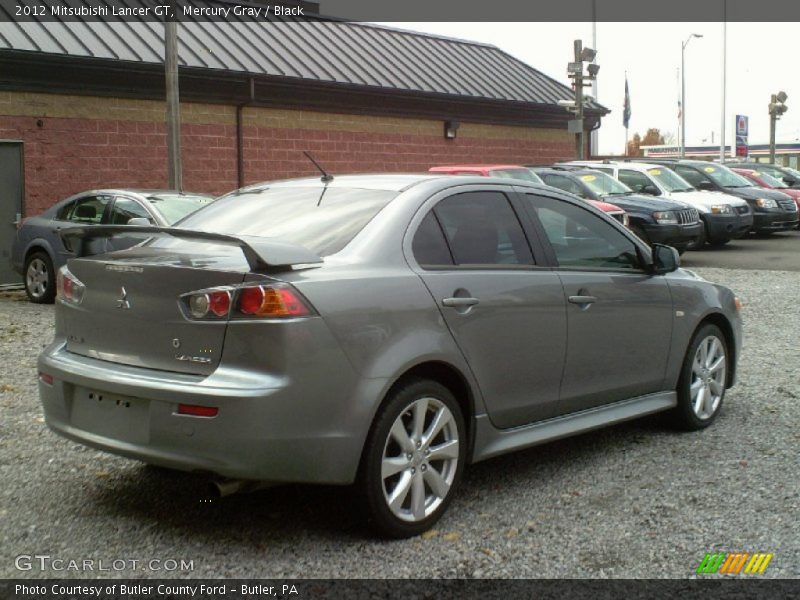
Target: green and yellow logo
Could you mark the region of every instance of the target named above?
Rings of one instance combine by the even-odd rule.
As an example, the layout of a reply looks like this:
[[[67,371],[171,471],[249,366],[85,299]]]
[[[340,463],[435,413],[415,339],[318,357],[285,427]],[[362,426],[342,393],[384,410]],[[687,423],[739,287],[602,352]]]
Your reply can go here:
[[[706,553],[703,559],[696,570],[696,574],[763,574],[774,555],[773,553],[728,553],[720,552],[718,553]]]

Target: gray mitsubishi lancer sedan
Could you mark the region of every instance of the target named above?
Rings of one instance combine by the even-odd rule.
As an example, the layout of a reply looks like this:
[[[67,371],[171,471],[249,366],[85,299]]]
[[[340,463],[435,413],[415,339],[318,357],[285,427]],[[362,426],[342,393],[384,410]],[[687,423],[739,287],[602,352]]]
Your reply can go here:
[[[39,389],[48,425],[59,434],[92,447],[164,467],[205,473],[232,488],[254,482],[353,484],[370,523],[381,536],[404,537],[422,533],[438,520],[452,499],[466,464],[662,410],[685,429],[703,429],[719,415],[726,389],[733,385],[742,338],[739,302],[731,291],[680,268],[676,250],[666,246],[649,247],[617,222],[576,197],[550,187],[506,179],[393,174],[313,178],[263,183],[227,195],[182,221],[180,227],[100,226],[70,229],[61,235],[75,255],[58,273],[55,339],[38,358]],[[92,240],[122,233],[142,236],[138,246],[91,256]]]

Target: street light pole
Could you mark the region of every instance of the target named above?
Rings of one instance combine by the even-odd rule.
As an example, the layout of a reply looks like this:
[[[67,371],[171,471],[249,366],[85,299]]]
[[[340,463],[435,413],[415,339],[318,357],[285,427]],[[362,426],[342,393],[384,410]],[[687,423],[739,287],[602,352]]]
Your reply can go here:
[[[576,136],[576,155],[578,160],[582,160],[585,158],[584,153],[585,144],[584,143],[584,119],[583,92],[583,81],[582,60],[581,56],[582,52],[582,40],[575,40],[574,45],[575,63],[581,63],[581,69],[579,73],[576,73],[575,82],[576,119],[580,122],[580,129]]]
[[[771,94],[771,101],[768,107],[770,118],[770,163],[775,163],[775,138],[776,122],[784,112],[789,108],[784,104],[788,97],[786,93],[781,91],[776,94]]]
[[[685,89],[685,49],[693,37],[702,38],[702,34],[693,33],[682,43],[681,60],[681,139],[680,154],[681,158],[685,157],[685,132],[686,112]]]

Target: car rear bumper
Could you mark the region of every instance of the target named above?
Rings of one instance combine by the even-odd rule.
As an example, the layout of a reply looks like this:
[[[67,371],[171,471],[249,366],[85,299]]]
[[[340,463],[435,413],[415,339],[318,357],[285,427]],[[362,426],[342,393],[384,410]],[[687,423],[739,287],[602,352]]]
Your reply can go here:
[[[644,225],[644,229],[651,243],[657,243],[669,245],[679,249],[685,249],[696,244],[702,236],[703,230],[703,225],[701,221],[696,223],[687,225],[672,225],[650,224]]]
[[[796,212],[784,212],[756,213],[754,216],[753,231],[757,232],[767,232],[791,230],[798,226],[798,213]]]
[[[745,214],[732,214],[727,215],[719,214],[703,214],[702,217],[705,223],[707,239],[712,242],[717,241],[721,241],[739,238],[748,233],[753,226],[754,219],[752,212]]]
[[[48,426],[62,436],[95,448],[152,464],[184,471],[201,472],[220,477],[280,482],[347,484],[354,480],[371,414],[365,410],[360,413],[347,398],[331,389],[329,398],[299,396],[289,380],[256,373],[249,378],[239,370],[219,369],[210,377],[186,375],[120,365],[68,353],[62,343],[54,343],[40,355],[37,369],[53,378],[52,385],[39,378],[39,390]],[[218,414],[211,418],[176,414],[180,403],[218,408]],[[384,380],[362,380],[363,389],[349,391],[352,398],[379,397]]]

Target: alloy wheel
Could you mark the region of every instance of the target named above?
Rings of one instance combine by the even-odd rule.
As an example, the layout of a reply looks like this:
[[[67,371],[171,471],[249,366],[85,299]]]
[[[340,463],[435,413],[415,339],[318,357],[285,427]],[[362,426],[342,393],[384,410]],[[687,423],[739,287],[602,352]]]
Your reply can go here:
[[[720,404],[724,393],[726,380],[726,356],[724,343],[717,336],[711,335],[704,338],[697,348],[692,365],[692,377],[690,387],[691,407],[698,419],[707,420],[714,416]]]
[[[415,400],[402,411],[391,427],[384,446],[381,464],[381,475],[384,499],[392,514],[403,521],[415,523],[423,520],[433,514],[448,495],[456,475],[460,453],[458,428],[453,414],[445,404],[436,398],[424,397]]]
[[[49,276],[47,266],[43,260],[37,257],[32,259],[29,264],[26,273],[26,285],[30,293],[34,298],[39,299],[43,297],[47,293],[47,289]]]

